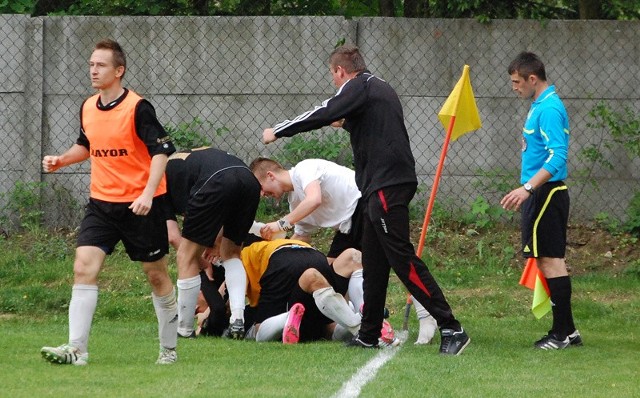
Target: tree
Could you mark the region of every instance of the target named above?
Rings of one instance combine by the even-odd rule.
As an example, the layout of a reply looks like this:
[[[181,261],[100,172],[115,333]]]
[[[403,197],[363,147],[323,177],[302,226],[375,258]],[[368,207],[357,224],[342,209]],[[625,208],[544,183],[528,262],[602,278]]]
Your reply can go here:
[[[271,0],[240,0],[235,10],[235,15],[271,15]]]
[[[393,0],[379,0],[379,15],[385,17],[394,17],[395,15]]]
[[[121,0],[115,1],[97,0],[0,0],[0,13],[16,13],[38,15],[248,15],[342,15],[348,18],[362,16],[378,16],[393,17],[397,15],[412,18],[475,18],[481,21],[488,21],[492,19],[581,19],[636,20],[640,19],[640,0],[530,0],[521,2],[510,0],[214,0]]]

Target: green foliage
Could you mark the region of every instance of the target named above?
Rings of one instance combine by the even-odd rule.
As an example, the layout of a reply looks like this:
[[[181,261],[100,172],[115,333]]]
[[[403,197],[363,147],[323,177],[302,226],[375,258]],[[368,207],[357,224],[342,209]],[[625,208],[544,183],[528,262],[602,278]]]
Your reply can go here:
[[[79,0],[70,5],[67,11],[68,15],[162,15],[192,15],[196,14],[191,1],[185,0],[160,1],[150,0],[125,0],[109,1]]]
[[[12,220],[17,217],[19,227],[32,231],[39,229],[42,225],[44,212],[42,210],[42,190],[46,185],[46,183],[40,182],[27,182],[17,181],[14,185],[13,189],[5,193],[0,193],[0,198],[7,203],[0,216],[0,220],[6,225],[13,224]]]
[[[616,152],[621,147],[625,149],[629,156],[634,157],[640,157],[640,114],[636,114],[631,108],[626,107],[621,111],[614,111],[609,104],[600,101],[594,108],[590,110],[589,115],[593,121],[589,122],[587,126],[594,129],[603,130],[609,133],[609,137],[603,139],[601,143],[589,146],[582,150],[579,155],[582,159],[599,164],[612,170],[613,166],[607,159],[607,152]]]
[[[223,0],[216,1],[198,0],[125,0],[105,1],[83,0],[38,1],[33,0],[0,0],[0,13],[10,13],[41,15],[200,15],[310,15],[318,16],[341,15],[347,18],[370,16],[395,16],[434,18],[474,18],[482,23],[488,23],[493,19],[536,19],[544,22],[553,19],[584,19],[635,20],[640,19],[640,8],[636,0],[606,0],[599,2],[580,2],[576,0],[543,0],[528,2],[514,2],[510,0],[427,0],[423,1],[369,0]],[[387,15],[389,5],[384,3],[391,3],[392,15]]]
[[[624,148],[630,158],[640,157],[640,115],[627,106],[621,111],[615,111],[605,102],[601,101],[589,111],[589,115],[592,121],[588,123],[588,127],[608,132],[609,136],[602,139],[598,145],[592,145],[585,148],[579,153],[579,157],[586,161],[598,164],[608,169],[614,169],[613,164],[608,160],[612,153],[618,152],[620,148]],[[626,230],[636,235],[640,234],[640,191],[634,195],[627,209],[628,220],[625,225]]]
[[[625,230],[630,233],[637,237],[640,237],[640,192],[637,192],[633,197],[628,207],[627,212],[628,219],[626,221],[624,225]]]
[[[288,140],[284,145],[281,153],[274,158],[285,167],[290,167],[305,159],[318,158],[328,160],[347,167],[352,168],[353,160],[353,156],[350,144],[348,133],[343,130],[328,134],[322,134],[316,131],[307,132],[302,135],[297,135]]]
[[[624,275],[640,279],[640,260],[636,260],[626,267],[623,272]]]
[[[479,176],[484,177],[477,180],[473,183],[473,186],[482,191],[495,192],[509,192],[513,187],[514,181],[518,181],[518,174],[512,170],[498,168],[496,169],[491,169],[487,170],[481,169],[477,169],[476,172]]]
[[[224,126],[222,127],[215,128],[212,122],[203,121],[196,117],[192,120],[188,122],[181,122],[176,125],[171,125],[169,124],[164,126],[165,129],[171,137],[174,144],[178,150],[183,150],[196,148],[206,146],[211,146],[213,142],[207,134],[207,130],[213,130],[214,137],[221,137],[230,132],[230,130]]]
[[[505,210],[501,206],[495,205],[490,205],[488,201],[482,196],[478,196],[471,205],[470,211],[464,215],[463,221],[467,224],[481,230],[494,227],[496,222],[505,214]]]
[[[34,11],[37,0],[0,0],[0,14],[30,14]]]
[[[270,198],[265,197],[260,200],[258,208],[256,212],[255,220],[263,222],[270,222],[276,219],[278,219],[289,213],[289,209],[287,200],[277,200]]]
[[[620,231],[621,223],[618,219],[605,212],[598,212],[594,217],[594,221],[597,227],[605,230],[611,233],[616,233]]]

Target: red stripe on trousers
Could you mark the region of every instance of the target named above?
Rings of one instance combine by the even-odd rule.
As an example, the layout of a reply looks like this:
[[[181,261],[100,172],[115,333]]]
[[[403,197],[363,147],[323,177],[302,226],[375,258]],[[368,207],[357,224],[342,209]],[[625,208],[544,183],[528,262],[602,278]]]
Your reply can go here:
[[[380,189],[377,193],[382,203],[383,208],[386,214],[388,212],[388,208],[387,204],[386,199],[384,196],[384,192],[381,190]]]
[[[422,290],[423,290],[428,297],[432,297],[429,291],[426,287],[422,282],[416,272],[415,267],[413,263],[410,263],[409,276],[409,280],[412,282]]]

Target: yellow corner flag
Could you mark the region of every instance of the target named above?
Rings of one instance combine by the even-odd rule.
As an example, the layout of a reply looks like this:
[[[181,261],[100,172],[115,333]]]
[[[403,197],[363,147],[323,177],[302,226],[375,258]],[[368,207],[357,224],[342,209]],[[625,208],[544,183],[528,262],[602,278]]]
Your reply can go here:
[[[451,129],[451,140],[454,141],[461,136],[482,126],[475,100],[469,76],[469,66],[465,64],[461,78],[460,78],[438,114],[440,120],[445,129]]]

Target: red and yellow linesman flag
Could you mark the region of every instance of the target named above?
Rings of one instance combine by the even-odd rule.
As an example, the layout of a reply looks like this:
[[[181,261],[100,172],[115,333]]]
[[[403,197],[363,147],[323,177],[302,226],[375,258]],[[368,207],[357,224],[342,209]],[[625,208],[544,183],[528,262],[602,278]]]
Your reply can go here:
[[[438,114],[440,121],[446,130],[452,127],[451,140],[454,141],[461,136],[482,126],[475,100],[469,76],[469,66],[465,64],[461,78],[460,78]]]
[[[535,317],[539,319],[551,310],[551,303],[549,289],[545,278],[540,270],[538,269],[535,258],[529,258],[523,271],[519,284],[533,290],[533,298],[531,310]]]

